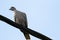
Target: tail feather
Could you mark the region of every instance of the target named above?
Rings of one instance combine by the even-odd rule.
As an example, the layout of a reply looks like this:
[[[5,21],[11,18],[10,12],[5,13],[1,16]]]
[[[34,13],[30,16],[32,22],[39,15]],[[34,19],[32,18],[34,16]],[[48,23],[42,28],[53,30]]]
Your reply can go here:
[[[30,39],[29,33],[24,33],[24,35],[26,39]]]

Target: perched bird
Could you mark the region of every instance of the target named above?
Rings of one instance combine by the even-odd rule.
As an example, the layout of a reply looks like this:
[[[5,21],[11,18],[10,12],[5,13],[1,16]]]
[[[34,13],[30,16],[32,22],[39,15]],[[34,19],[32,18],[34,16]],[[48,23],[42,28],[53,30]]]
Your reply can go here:
[[[12,8],[8,9],[14,12],[14,19],[17,24],[20,24],[27,28],[27,18],[25,13],[17,10],[15,7],[10,7]],[[25,36],[26,40],[30,40],[30,37],[28,32],[23,32],[24,36]]]

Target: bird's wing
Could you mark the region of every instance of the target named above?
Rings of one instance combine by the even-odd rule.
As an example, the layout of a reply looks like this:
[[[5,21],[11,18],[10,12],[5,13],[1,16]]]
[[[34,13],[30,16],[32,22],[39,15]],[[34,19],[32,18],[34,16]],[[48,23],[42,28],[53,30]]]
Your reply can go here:
[[[14,20],[16,23],[16,16],[14,16]]]
[[[28,26],[27,19],[26,13],[25,15],[24,13],[25,22],[26,28]]]
[[[18,11],[16,14],[14,19],[16,23],[20,24],[24,24],[22,25],[26,27],[28,26],[27,22],[27,18],[25,13]]]

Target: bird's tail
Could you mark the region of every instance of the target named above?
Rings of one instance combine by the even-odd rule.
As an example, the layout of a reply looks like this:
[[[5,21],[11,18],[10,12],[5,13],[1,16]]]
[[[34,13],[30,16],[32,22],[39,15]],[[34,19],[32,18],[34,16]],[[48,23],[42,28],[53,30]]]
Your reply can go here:
[[[26,39],[26,40],[29,39],[30,39],[29,33],[25,32],[27,33],[24,33],[24,35]]]

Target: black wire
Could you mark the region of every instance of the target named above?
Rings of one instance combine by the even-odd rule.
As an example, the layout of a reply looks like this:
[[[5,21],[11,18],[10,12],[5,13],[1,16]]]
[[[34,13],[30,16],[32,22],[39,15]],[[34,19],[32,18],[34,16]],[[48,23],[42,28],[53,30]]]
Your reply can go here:
[[[26,31],[30,34],[40,39],[45,40],[53,40],[48,37],[44,35],[33,30],[28,28],[23,27],[23,26],[18,24],[7,18],[1,15],[0,16],[0,20],[5,22],[15,27],[16,28],[20,29],[22,32]]]

